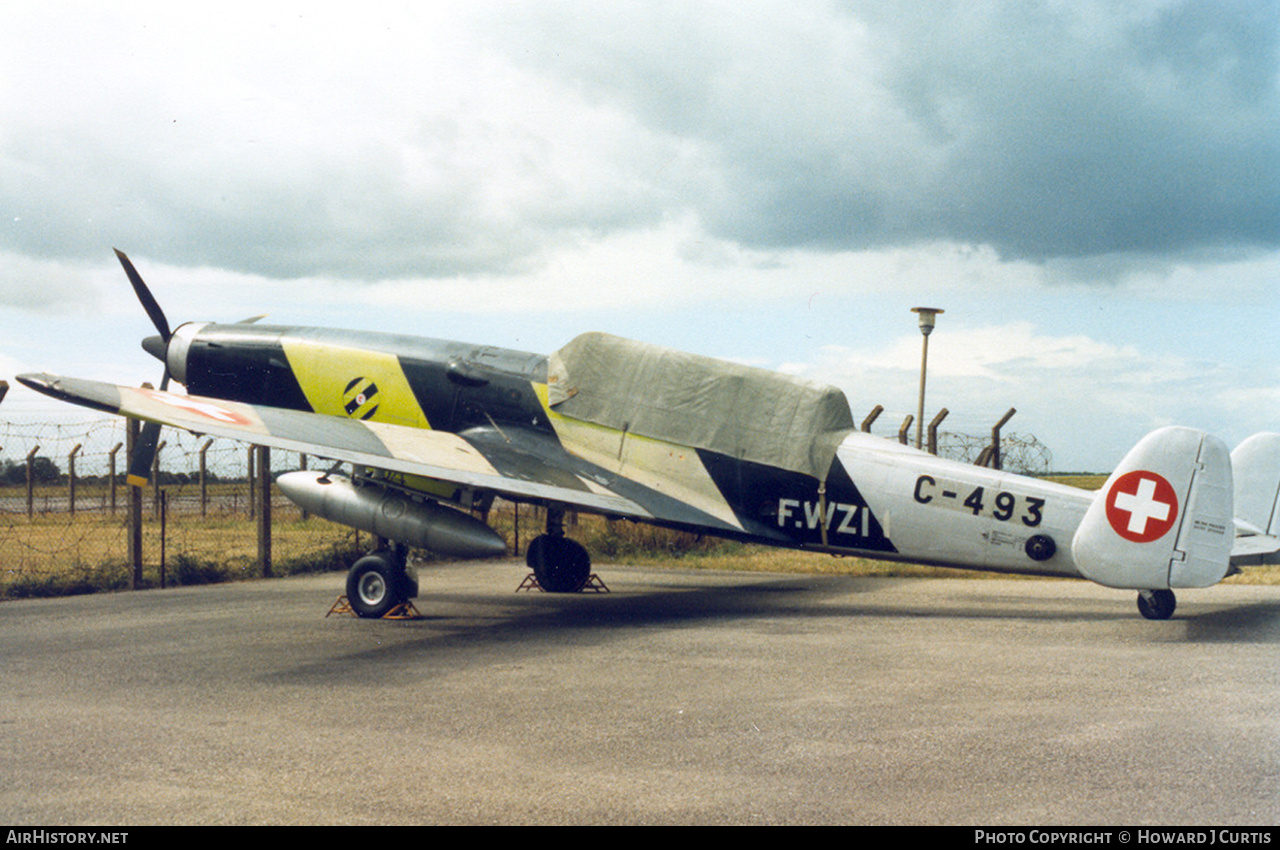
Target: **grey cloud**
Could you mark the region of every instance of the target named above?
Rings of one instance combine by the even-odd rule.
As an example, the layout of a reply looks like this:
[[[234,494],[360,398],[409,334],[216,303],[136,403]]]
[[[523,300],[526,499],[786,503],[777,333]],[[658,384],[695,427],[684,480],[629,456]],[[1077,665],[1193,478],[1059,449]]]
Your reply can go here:
[[[976,2],[900,4],[851,2],[829,17],[793,4],[757,6],[738,14],[717,5],[647,14],[582,13],[538,49],[565,9],[541,5],[523,36],[529,55],[549,70],[636,109],[655,131],[697,139],[707,154],[697,165],[714,171],[715,190],[688,200],[714,233],[753,246],[855,248],[939,239],[991,244],[1006,256],[1039,259],[1125,252],[1174,252],[1213,245],[1272,246],[1280,242],[1280,98],[1277,91],[1280,6],[1270,3],[1037,4]]]
[[[503,3],[458,16],[467,37],[397,48],[388,20],[375,22],[378,40],[364,49],[319,12],[299,34],[285,18],[247,40],[223,31],[234,62],[182,65],[178,47],[151,57],[143,47],[164,41],[159,22],[106,67],[74,68],[76,56],[41,51],[41,75],[27,80],[31,102],[0,115],[0,249],[37,257],[102,258],[112,244],[184,265],[208,265],[282,278],[328,275],[366,279],[527,271],[557,247],[690,214],[713,236],[750,248],[839,250],[912,245],[937,240],[992,246],[1004,257],[1053,260],[1276,246],[1280,241],[1280,100],[1277,63],[1280,5],[1273,3],[928,3],[537,3]],[[100,39],[86,29],[69,42],[87,54]],[[254,65],[258,50],[269,46],[272,60]]]

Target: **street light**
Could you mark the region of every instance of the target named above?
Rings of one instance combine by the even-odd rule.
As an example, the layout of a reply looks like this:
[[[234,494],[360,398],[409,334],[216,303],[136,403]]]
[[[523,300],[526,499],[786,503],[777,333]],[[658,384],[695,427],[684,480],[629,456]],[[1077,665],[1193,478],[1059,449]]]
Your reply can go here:
[[[917,307],[910,310],[919,316],[919,327],[923,337],[918,404],[916,448],[921,449],[923,444],[924,405],[928,347],[928,339],[936,324],[936,316],[945,311],[935,308]]]

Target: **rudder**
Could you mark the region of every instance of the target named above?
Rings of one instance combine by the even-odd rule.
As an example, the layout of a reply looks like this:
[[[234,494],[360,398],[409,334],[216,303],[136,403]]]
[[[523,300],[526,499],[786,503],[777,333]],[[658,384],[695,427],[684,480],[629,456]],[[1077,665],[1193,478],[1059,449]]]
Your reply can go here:
[[[1231,454],[1234,482],[1235,516],[1260,533],[1274,535],[1280,532],[1280,433],[1258,433],[1243,441]]]
[[[1104,586],[1144,590],[1211,586],[1226,576],[1234,536],[1232,468],[1226,446],[1217,438],[1195,429],[1172,427],[1154,431],[1138,443],[1124,458],[1094,499],[1072,540],[1072,555],[1082,575]]]
[[[1231,454],[1233,473],[1236,540],[1232,555],[1234,565],[1256,565],[1280,562],[1280,457],[1280,433],[1264,432],[1251,436],[1240,444]]]

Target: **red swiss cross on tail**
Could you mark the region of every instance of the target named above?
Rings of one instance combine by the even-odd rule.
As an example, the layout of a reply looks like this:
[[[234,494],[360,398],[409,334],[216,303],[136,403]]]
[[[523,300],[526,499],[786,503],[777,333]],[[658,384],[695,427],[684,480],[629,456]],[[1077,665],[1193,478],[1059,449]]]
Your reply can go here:
[[[1178,500],[1175,490],[1165,478],[1153,472],[1138,470],[1123,474],[1108,491],[1106,502],[1106,516],[1114,531],[1124,539],[1138,543],[1149,543],[1160,539],[1175,526],[1178,514]]]
[[[1183,587],[1205,587],[1218,581],[1227,573],[1233,541],[1232,474],[1230,455],[1222,441],[1196,429],[1168,427],[1150,433],[1127,453],[1088,508],[1072,539],[1071,556],[1083,576],[1106,586],[1151,591]]]

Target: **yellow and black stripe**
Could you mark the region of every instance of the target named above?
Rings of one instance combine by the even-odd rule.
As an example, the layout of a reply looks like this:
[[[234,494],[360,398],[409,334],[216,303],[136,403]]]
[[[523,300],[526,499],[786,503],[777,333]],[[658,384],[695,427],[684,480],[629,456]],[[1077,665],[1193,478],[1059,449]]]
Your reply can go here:
[[[562,493],[602,490],[642,506],[648,515],[662,524],[793,546],[826,545],[826,528],[833,521],[853,528],[856,511],[859,549],[888,552],[894,550],[854,484],[836,459],[822,494],[814,477],[555,415],[547,396],[548,358],[538,355],[436,340],[349,331],[234,325],[207,325],[191,341],[186,367],[187,385],[191,394],[238,401],[267,408],[324,414],[365,423],[449,432],[465,439],[504,480],[537,483]],[[316,420],[314,442],[325,443],[325,423]],[[285,425],[264,416],[265,427],[273,433]],[[398,457],[404,448],[386,446],[387,456]]]
[[[378,389],[376,383],[369,379],[362,377],[357,377],[348,383],[343,393],[344,401],[343,408],[348,416],[365,420],[372,418],[378,412]]]

